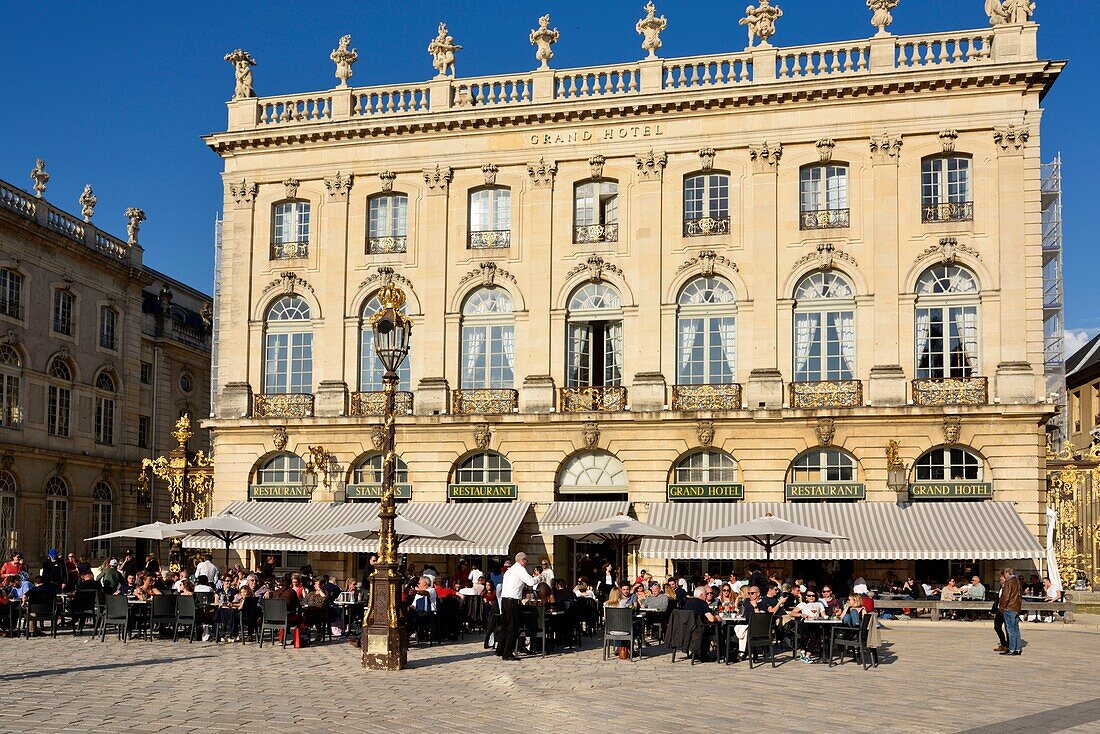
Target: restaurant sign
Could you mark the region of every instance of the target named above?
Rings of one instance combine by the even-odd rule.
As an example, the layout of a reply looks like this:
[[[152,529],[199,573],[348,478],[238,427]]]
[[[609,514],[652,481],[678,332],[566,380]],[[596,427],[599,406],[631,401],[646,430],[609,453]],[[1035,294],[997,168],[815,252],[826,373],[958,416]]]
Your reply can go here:
[[[993,495],[991,483],[973,482],[930,482],[928,483],[917,483],[910,486],[909,494],[911,499],[991,499]]]
[[[351,500],[356,499],[372,499],[376,500],[381,499],[382,493],[382,484],[351,484],[345,486],[345,499]],[[406,500],[411,499],[412,488],[410,484],[399,484],[395,486],[395,499],[402,499]]]
[[[718,499],[739,500],[744,499],[744,484],[667,484],[667,500],[672,501]]]
[[[249,500],[284,499],[310,499],[312,494],[312,488],[304,485],[249,485]]]
[[[852,483],[829,482],[825,483],[797,483],[785,485],[785,499],[790,500],[806,499],[811,500],[856,500],[865,498],[865,485],[861,483]]]
[[[516,499],[518,495],[517,485],[513,484],[448,484],[447,499]]]

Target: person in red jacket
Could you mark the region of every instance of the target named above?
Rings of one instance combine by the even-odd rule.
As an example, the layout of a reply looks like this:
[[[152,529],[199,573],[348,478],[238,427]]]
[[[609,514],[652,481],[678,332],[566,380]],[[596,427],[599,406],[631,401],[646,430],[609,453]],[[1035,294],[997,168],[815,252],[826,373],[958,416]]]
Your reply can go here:
[[[0,571],[0,577],[6,578],[12,575],[23,575],[26,571],[26,565],[21,553],[16,552],[12,554],[11,559],[4,564]]]

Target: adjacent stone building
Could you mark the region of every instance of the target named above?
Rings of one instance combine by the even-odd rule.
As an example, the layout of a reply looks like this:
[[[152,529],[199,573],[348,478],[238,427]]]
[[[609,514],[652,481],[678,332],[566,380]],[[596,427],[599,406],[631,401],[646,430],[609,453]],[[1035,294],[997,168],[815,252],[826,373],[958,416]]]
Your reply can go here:
[[[146,545],[132,541],[85,542],[85,538],[169,516],[167,497],[157,486],[150,496],[138,491],[141,460],[174,447],[169,431],[181,411],[200,417],[209,413],[210,338],[202,313],[209,313],[210,297],[143,265],[138,233],[144,214],[139,209],[127,209],[128,239],[118,239],[92,223],[96,198],[89,185],[79,200],[83,217],[73,216],[46,199],[48,175],[41,160],[33,172],[34,194],[0,180],[0,529],[0,554],[20,550],[33,570],[49,548],[86,556],[95,563],[129,548],[142,553]],[[205,430],[193,438],[197,449],[207,446]]]
[[[205,139],[224,160],[225,200],[216,417],[215,505],[303,532],[372,513],[357,503],[378,496],[380,375],[367,319],[385,282],[404,288],[414,326],[412,349],[402,377],[398,426],[399,480],[407,514],[468,529],[474,546],[406,543],[409,553],[491,555],[522,549],[552,558],[562,574],[585,570],[608,550],[554,538],[557,528],[621,511],[692,534],[769,510],[848,535],[829,552],[793,547],[775,558],[805,575],[859,570],[872,579],[891,571],[943,578],[950,565],[1037,557],[1044,512],[1044,425],[1054,411],[1044,388],[1040,172],[1041,101],[1064,64],[1036,58],[1037,25],[1024,13],[995,14],[990,28],[912,36],[891,36],[889,11],[874,13],[878,36],[795,48],[775,47],[774,5],[748,14],[750,49],[668,60],[657,55],[667,22],[651,5],[637,26],[648,58],[602,67],[555,70],[546,66],[558,36],[545,18],[531,36],[542,69],[478,78],[455,76],[456,43],[443,24],[430,48],[438,75],[426,82],[347,88],[352,61],[334,52],[340,87],[309,93],[255,97],[251,55],[230,53],[238,80],[227,129]],[[240,544],[248,552],[277,551],[279,566],[312,565],[354,575],[369,544],[328,537],[308,542],[257,540]],[[646,542],[632,561],[653,570],[762,557],[754,547]],[[908,482],[888,487],[887,446],[896,440]]]

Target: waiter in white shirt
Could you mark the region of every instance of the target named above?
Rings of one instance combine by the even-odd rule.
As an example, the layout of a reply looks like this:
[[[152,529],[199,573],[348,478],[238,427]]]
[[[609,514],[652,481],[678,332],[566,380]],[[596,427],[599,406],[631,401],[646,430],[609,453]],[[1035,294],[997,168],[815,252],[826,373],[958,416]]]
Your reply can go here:
[[[515,555],[515,562],[504,575],[500,588],[502,636],[496,654],[508,661],[518,660],[515,653],[518,640],[521,617],[520,604],[527,587],[534,587],[539,581],[526,571],[527,557],[525,553],[520,552]]]

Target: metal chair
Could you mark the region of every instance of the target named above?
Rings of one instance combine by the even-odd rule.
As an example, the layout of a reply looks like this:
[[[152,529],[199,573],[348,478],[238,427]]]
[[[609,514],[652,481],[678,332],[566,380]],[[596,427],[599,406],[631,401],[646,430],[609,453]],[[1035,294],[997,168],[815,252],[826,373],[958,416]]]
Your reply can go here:
[[[105,612],[101,625],[101,642],[105,639],[107,628],[112,625],[118,629],[118,638],[124,642],[128,639],[131,618],[130,613],[130,607],[126,597],[121,595],[106,595],[105,600]]]
[[[259,645],[262,649],[264,636],[267,631],[272,631],[271,639],[273,645],[277,641],[276,632],[282,631],[282,645],[285,649],[291,633],[291,628],[286,600],[282,599],[264,599],[262,605],[262,618],[260,630]]]
[[[160,594],[152,597],[150,616],[146,632],[147,639],[152,639],[154,626],[159,625],[175,625],[177,618],[177,596]]]
[[[75,634],[82,635],[86,623],[90,618],[93,622],[93,630],[97,622],[97,598],[103,593],[93,589],[77,590],[61,618],[68,618],[72,625]]]
[[[873,613],[866,613],[861,616],[859,627],[848,626],[838,627],[833,630],[829,646],[829,666],[833,665],[834,653],[837,648],[841,650],[840,659],[840,665],[844,664],[847,651],[851,651],[853,656],[857,655],[864,670],[878,666],[878,650],[868,646],[867,642],[870,629],[872,624],[877,623],[877,615]]]
[[[29,638],[31,635],[30,627],[33,620],[40,625],[46,621],[50,621],[51,636],[56,639],[57,627],[56,602],[53,600],[42,602],[32,602],[28,603],[24,611],[24,626],[25,637]]]
[[[749,618],[747,649],[750,670],[754,667],[755,651],[766,647],[772,667],[776,667],[775,648],[776,641],[774,627],[774,621],[771,614],[758,612],[752,614]]]
[[[634,661],[636,647],[638,657],[642,656],[641,643],[641,636],[635,623],[633,610],[628,608],[614,608],[608,607],[604,611],[603,660],[608,659],[608,646],[625,642],[629,643],[630,660]]]
[[[178,641],[179,628],[182,626],[188,628],[188,641],[193,642],[196,636],[198,625],[196,601],[193,595],[181,595],[177,597],[175,618],[173,624],[173,642]]]

